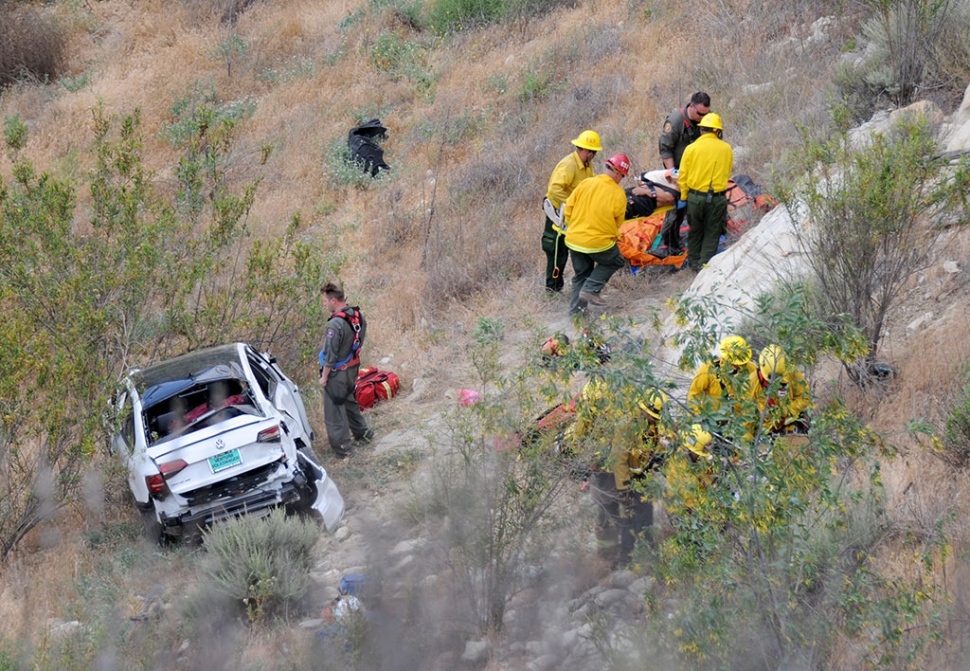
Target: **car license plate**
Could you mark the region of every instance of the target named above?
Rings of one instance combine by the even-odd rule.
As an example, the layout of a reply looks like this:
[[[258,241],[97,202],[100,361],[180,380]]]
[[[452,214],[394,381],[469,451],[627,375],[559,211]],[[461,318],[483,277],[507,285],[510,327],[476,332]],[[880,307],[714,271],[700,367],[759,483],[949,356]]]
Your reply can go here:
[[[242,463],[242,459],[237,448],[232,450],[222,453],[208,459],[211,468],[213,473],[218,472]]]

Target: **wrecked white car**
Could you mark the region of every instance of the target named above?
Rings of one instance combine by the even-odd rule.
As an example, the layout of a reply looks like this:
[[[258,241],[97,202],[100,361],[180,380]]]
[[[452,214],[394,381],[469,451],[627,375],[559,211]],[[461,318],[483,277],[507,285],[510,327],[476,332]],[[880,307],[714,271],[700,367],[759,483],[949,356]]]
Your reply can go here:
[[[159,541],[197,536],[200,529],[217,521],[244,514],[266,514],[274,506],[284,505],[290,510],[318,517],[329,531],[336,529],[344,513],[344,502],[335,484],[316,460],[312,450],[312,432],[297,386],[281,372],[274,357],[262,354],[242,342],[192,352],[128,374],[117,397],[120,428],[114,440],[114,449],[127,469],[130,488],[144,521],[148,536]]]

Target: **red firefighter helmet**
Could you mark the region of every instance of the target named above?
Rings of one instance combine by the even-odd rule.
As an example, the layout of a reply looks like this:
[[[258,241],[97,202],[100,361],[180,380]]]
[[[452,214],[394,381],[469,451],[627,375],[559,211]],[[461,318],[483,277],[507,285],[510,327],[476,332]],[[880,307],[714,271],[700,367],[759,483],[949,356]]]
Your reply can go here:
[[[624,177],[628,175],[630,168],[630,159],[624,154],[616,154],[606,160],[605,165],[610,169],[620,174]]]

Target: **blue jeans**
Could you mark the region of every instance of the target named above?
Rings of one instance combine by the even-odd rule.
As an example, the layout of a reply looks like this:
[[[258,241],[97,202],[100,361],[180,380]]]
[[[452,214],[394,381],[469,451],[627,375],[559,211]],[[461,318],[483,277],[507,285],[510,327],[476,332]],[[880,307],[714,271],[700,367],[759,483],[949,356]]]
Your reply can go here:
[[[574,315],[580,313],[585,306],[580,299],[580,291],[598,295],[615,272],[625,266],[627,262],[615,245],[603,252],[587,253],[579,252],[571,249],[569,254],[574,272],[574,276],[572,280],[569,314]]]

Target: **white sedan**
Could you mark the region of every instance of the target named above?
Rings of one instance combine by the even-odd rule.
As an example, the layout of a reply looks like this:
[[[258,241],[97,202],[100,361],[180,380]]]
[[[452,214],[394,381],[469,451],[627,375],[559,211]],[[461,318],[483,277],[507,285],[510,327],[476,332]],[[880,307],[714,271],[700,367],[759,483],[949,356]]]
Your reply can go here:
[[[242,342],[195,351],[128,374],[116,399],[120,428],[114,440],[114,450],[127,468],[129,485],[150,537],[157,541],[197,536],[199,529],[219,520],[243,514],[265,514],[278,505],[320,518],[329,532],[337,528],[343,516],[344,502],[337,488],[315,458],[312,448],[312,433],[298,388],[279,368],[274,357],[260,353]]]

